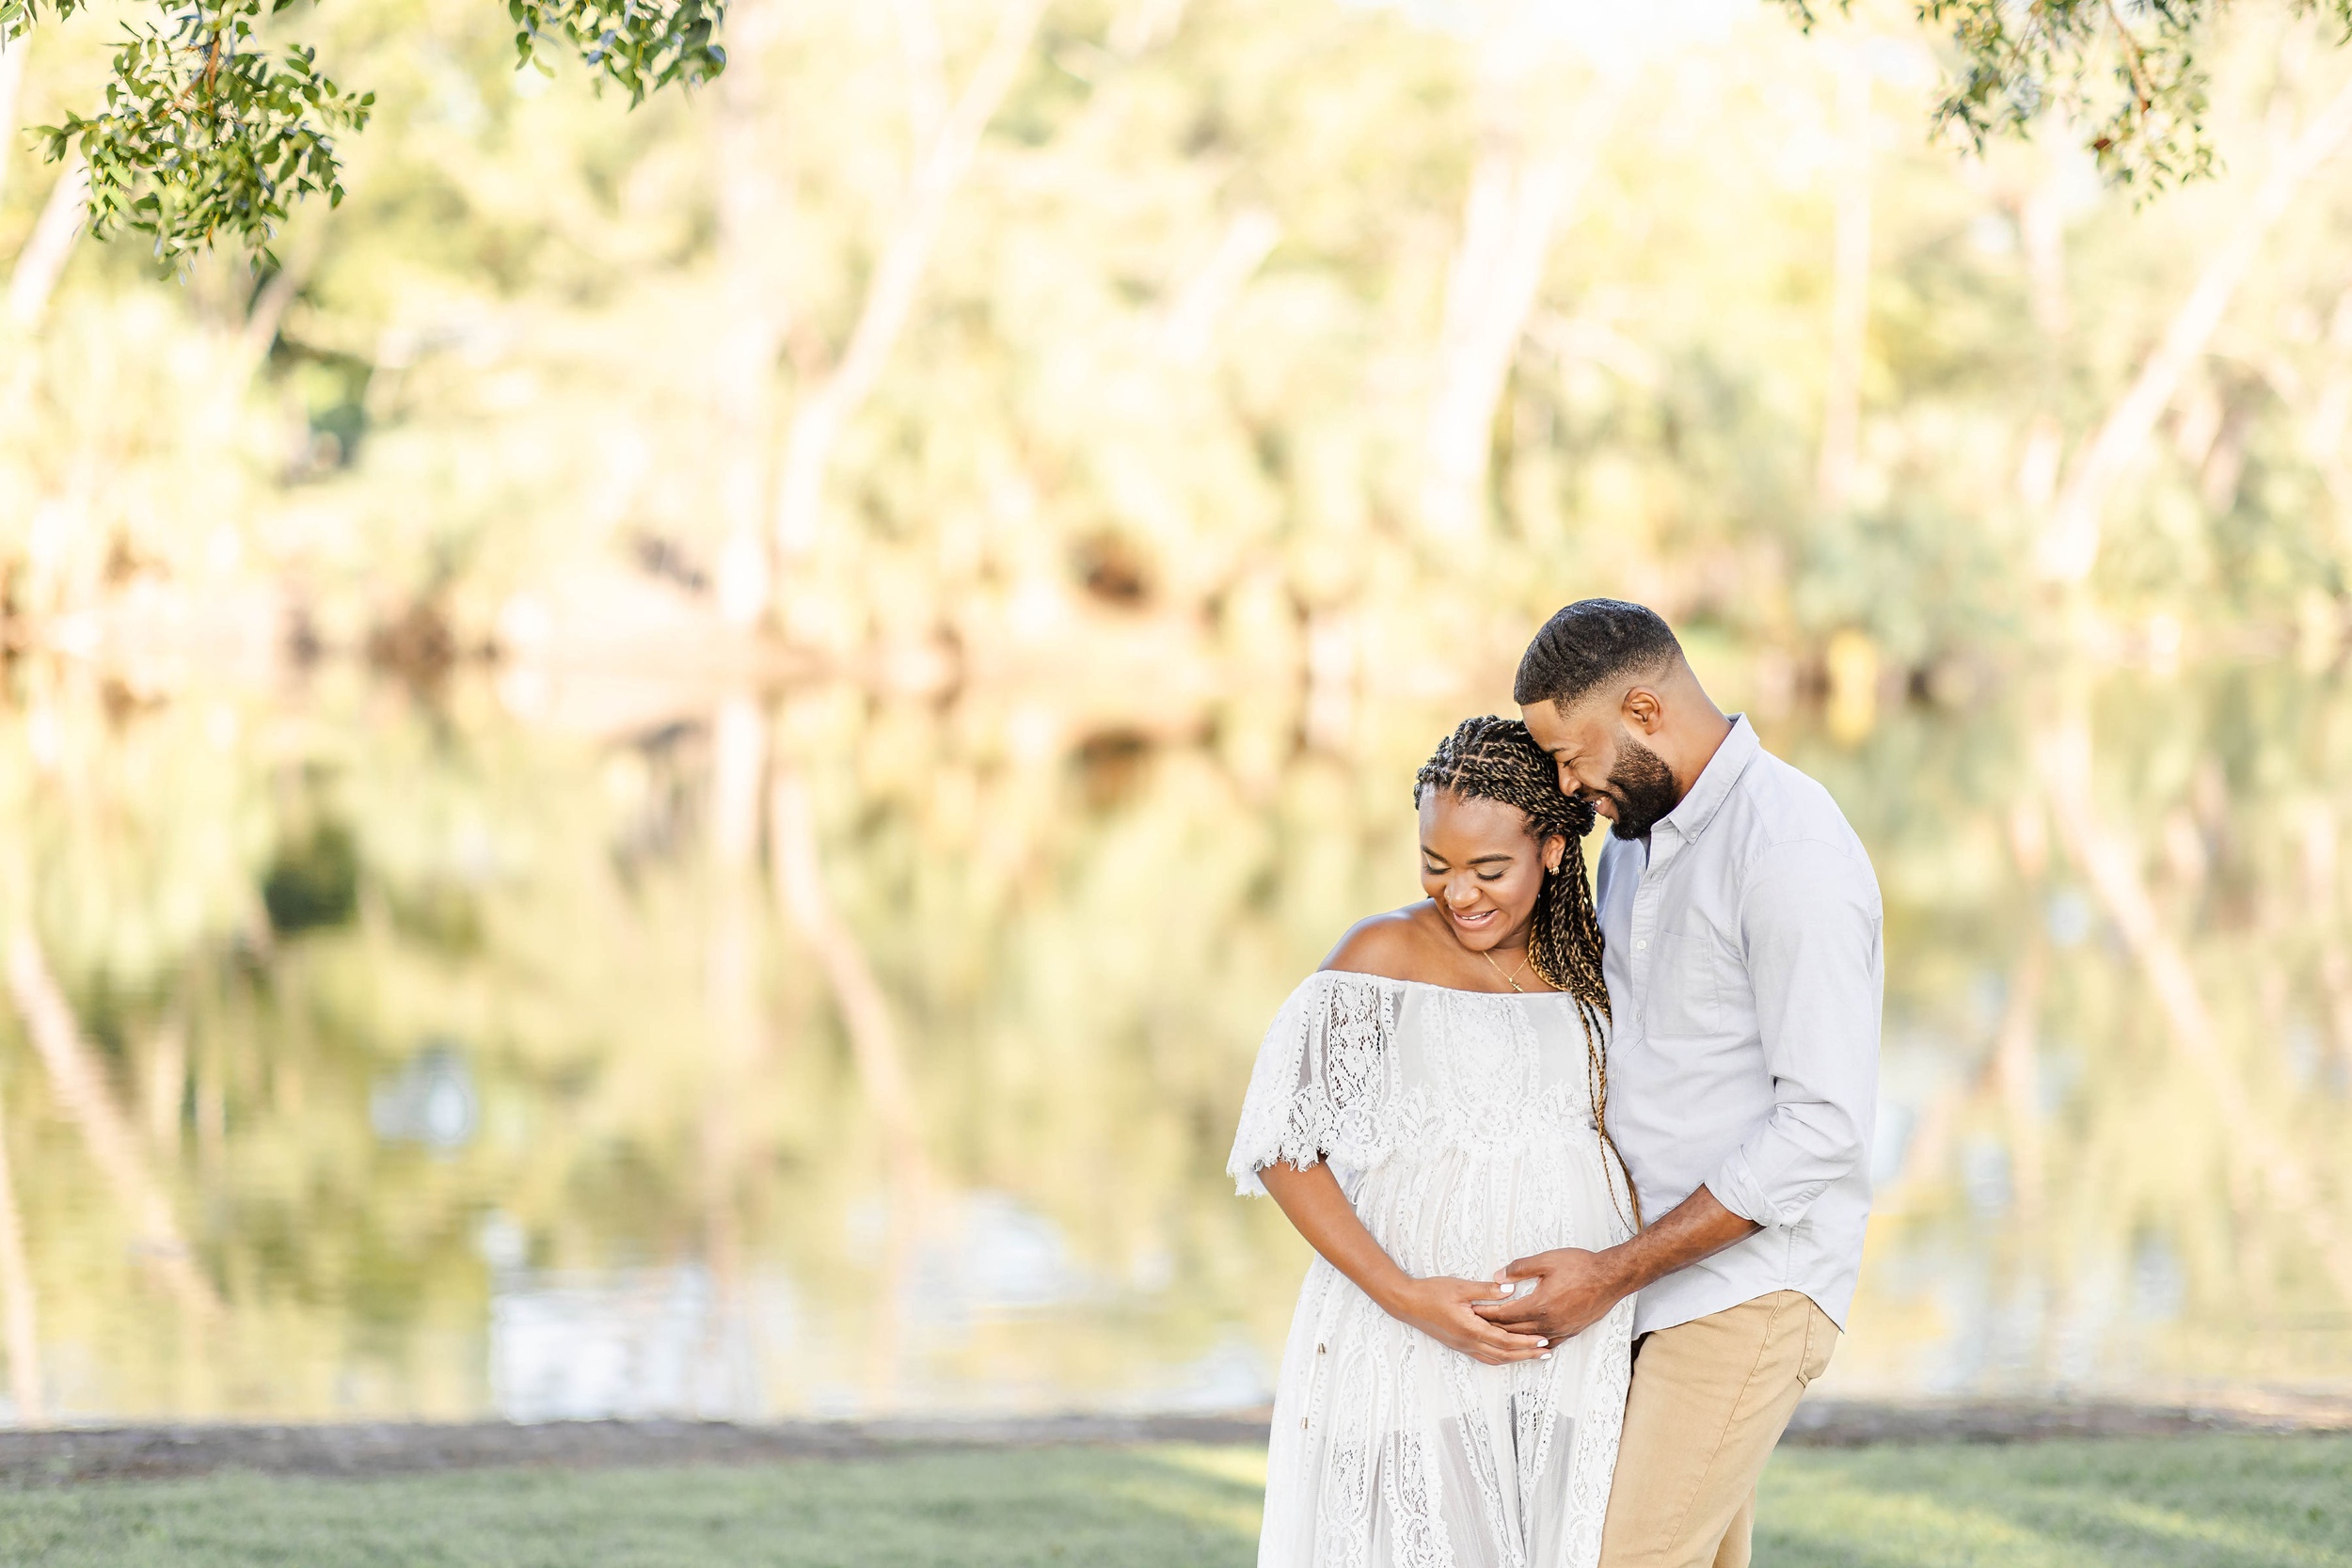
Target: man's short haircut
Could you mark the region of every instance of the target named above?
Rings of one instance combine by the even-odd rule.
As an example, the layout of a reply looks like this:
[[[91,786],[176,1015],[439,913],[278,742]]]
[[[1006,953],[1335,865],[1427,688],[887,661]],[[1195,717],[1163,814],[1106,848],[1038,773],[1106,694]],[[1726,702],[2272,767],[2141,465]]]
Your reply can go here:
[[[1596,689],[1617,679],[1659,673],[1683,654],[1679,643],[1663,619],[1645,607],[1619,600],[1597,598],[1571,603],[1551,616],[1529,645],[1516,673],[1514,698],[1523,707],[1549,701],[1564,710]]]

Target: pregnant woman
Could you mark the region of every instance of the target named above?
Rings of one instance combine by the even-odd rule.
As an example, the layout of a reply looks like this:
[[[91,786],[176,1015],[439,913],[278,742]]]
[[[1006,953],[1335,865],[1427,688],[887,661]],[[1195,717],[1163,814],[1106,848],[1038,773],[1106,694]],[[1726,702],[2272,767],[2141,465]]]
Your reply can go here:
[[[1481,717],[1460,724],[1418,774],[1422,901],[1359,924],[1283,1006],[1261,1047],[1229,1168],[1245,1194],[1269,1193],[1315,1250],[1287,1344],[1274,1412],[1260,1568],[1588,1568],[1597,1560],[1629,1383],[1630,1299],[1578,1336],[1557,1341],[1502,1331],[1471,1309],[1512,1292],[1507,1264],[1549,1248],[1612,1246],[1639,1224],[1629,1188],[1601,1129],[1608,999],[1581,843],[1594,811],[1560,790],[1555,767],[1518,721]]]

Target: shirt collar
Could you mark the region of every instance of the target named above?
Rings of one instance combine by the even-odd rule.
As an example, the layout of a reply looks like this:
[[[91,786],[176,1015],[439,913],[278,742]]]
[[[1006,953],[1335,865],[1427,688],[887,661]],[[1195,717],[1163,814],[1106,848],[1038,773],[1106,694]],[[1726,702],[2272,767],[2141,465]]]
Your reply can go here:
[[[1685,842],[1695,840],[1705,830],[1760,748],[1760,742],[1742,713],[1730,716],[1731,729],[1683,799],[1659,824],[1672,826]]]

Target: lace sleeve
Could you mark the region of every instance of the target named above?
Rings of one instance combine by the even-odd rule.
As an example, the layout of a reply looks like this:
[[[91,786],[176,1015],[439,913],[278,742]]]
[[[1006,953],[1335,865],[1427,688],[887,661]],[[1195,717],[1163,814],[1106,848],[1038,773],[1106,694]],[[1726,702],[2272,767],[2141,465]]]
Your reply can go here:
[[[1262,1042],[1227,1169],[1242,1196],[1266,1196],[1258,1172],[1279,1160],[1303,1170],[1323,1158],[1354,1169],[1368,1168],[1384,1157],[1391,1139],[1385,1135],[1383,1111],[1396,1100],[1397,1065],[1391,1045],[1395,1024],[1395,989],[1372,976],[1327,971],[1311,975],[1287,1000]]]

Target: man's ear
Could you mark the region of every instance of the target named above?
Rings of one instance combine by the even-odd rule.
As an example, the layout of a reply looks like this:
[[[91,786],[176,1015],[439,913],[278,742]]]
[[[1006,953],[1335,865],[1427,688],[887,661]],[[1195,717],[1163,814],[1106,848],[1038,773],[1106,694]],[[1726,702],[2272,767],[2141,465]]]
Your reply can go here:
[[[1664,722],[1664,705],[1659,694],[1652,689],[1637,685],[1629,689],[1623,700],[1621,710],[1628,726],[1644,735],[1656,735]]]

